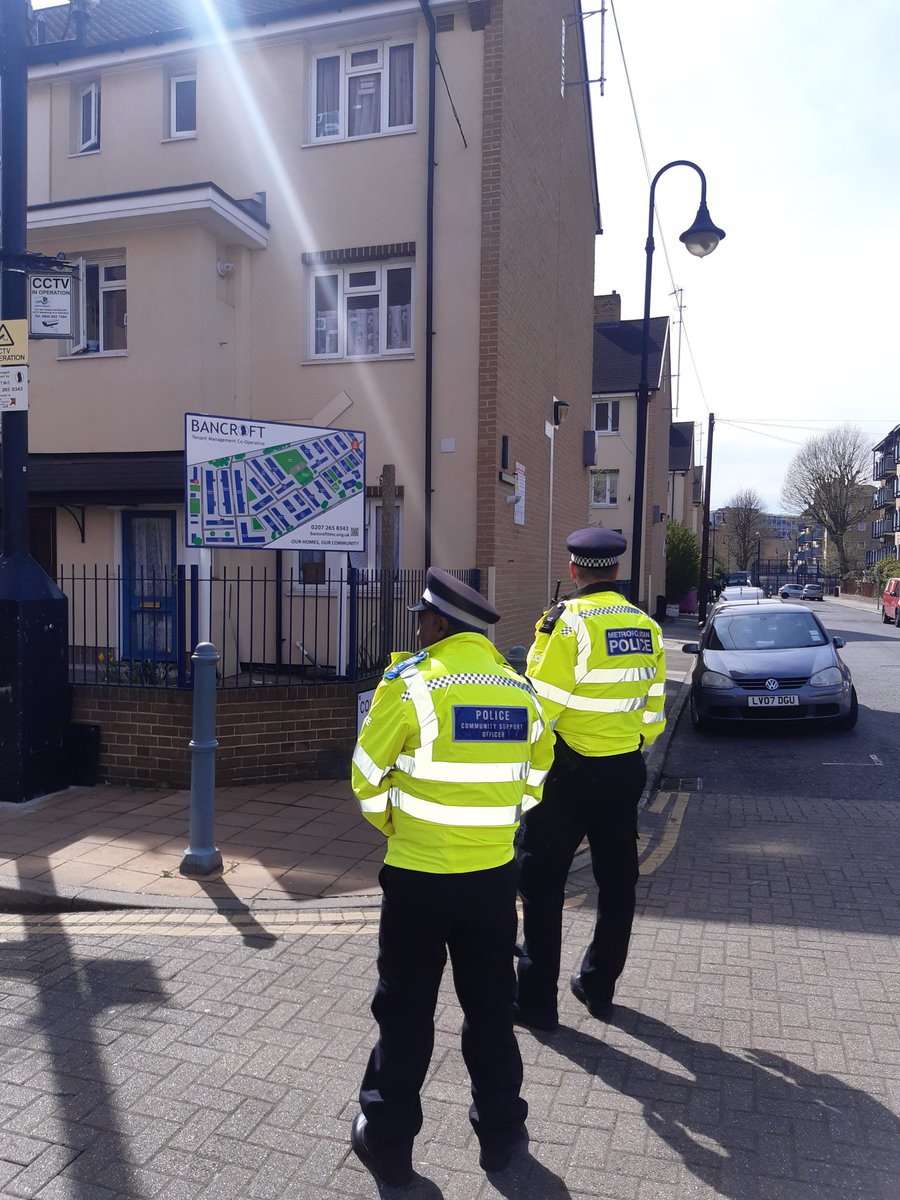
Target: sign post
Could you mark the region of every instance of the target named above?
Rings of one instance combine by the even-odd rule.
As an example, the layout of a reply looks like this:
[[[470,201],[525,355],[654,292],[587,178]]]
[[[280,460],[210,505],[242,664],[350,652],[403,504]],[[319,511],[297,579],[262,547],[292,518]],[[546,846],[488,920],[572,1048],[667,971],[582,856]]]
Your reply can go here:
[[[23,384],[27,401],[28,327],[24,264],[26,245],[26,145],[27,131],[26,0],[3,0],[0,13],[0,215],[0,369],[13,372],[6,382],[10,400],[0,411],[2,534],[0,542],[0,800],[21,802],[66,787],[67,775],[64,747],[69,718],[67,599],[29,554],[27,407],[16,400]]]

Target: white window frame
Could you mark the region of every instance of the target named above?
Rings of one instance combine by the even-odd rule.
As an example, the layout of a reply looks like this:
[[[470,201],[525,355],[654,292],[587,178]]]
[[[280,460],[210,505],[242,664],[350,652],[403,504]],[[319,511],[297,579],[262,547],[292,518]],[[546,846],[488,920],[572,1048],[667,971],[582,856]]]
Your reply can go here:
[[[589,484],[589,507],[593,509],[618,507],[619,468],[592,467],[590,471]],[[605,500],[596,500],[595,495],[595,479],[602,475],[606,477]],[[614,489],[610,487],[610,481],[614,476],[615,482]]]
[[[310,121],[309,144],[344,141],[353,141],[414,131],[416,127],[416,42],[411,38],[395,42],[372,42],[349,46],[316,55],[311,59],[310,84]],[[348,130],[349,80],[354,76],[381,73],[380,107],[380,129],[371,133],[349,135]],[[407,125],[389,125],[390,99],[390,50],[410,46],[413,52],[411,121]],[[318,110],[317,84],[319,62],[328,59],[338,59],[338,119],[334,131],[320,135],[317,128]],[[351,56],[369,51],[376,51],[376,62],[353,66]]]
[[[620,430],[620,400],[605,400],[593,399],[593,429],[596,434],[603,436],[619,435]],[[601,406],[606,406],[606,425],[600,424],[600,414]]]
[[[307,362],[340,361],[367,361],[414,356],[415,278],[415,262],[409,258],[388,262],[356,263],[314,267],[309,273],[308,305]],[[371,354],[347,354],[347,300],[352,296],[375,295],[379,297],[378,352]],[[388,322],[388,279],[390,271],[408,270],[410,274],[410,294],[409,345],[395,348],[387,348]],[[315,353],[317,316],[315,292],[317,279],[337,277],[337,349],[330,353]],[[370,284],[352,283],[350,276],[374,272],[375,282]]]
[[[293,574],[290,594],[294,596],[302,596],[310,592],[322,595],[337,595],[342,585],[347,585],[349,563],[347,551],[320,551],[324,556],[324,566],[325,578],[323,582],[304,582],[302,577],[301,550],[292,551],[291,570]],[[316,553],[313,547],[307,552]]]
[[[169,82],[169,107],[168,140],[178,140],[195,138],[197,134],[196,107],[197,95],[196,91],[197,77],[195,71],[183,71],[171,76]],[[176,100],[177,90],[177,85],[192,82],[194,86],[194,99],[195,119],[193,128],[184,130],[176,129],[177,104]]]
[[[78,148],[78,154],[100,150],[100,121],[101,95],[99,83],[93,82],[80,90],[78,100],[76,141]],[[85,100],[89,105],[89,136],[85,139],[84,134]]]
[[[74,282],[73,321],[74,329],[73,336],[68,342],[61,342],[61,357],[121,357],[127,355],[127,294],[128,286],[126,260],[123,253],[103,255],[93,255],[86,257],[69,257],[77,269],[73,277]],[[126,347],[121,349],[104,349],[104,312],[103,297],[105,292],[124,291],[126,295],[125,329],[126,333]],[[87,293],[86,280],[88,267],[98,267],[98,346],[96,350],[89,349],[87,335]],[[123,280],[104,280],[103,275],[105,267],[125,267],[126,274]]]

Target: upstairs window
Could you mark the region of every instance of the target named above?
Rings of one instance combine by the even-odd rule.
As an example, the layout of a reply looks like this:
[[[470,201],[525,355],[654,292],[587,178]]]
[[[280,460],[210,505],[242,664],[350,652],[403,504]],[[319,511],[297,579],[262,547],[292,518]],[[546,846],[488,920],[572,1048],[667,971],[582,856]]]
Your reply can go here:
[[[195,136],[197,127],[196,112],[196,75],[186,73],[172,76],[170,80],[169,111],[169,137],[175,139]]]
[[[414,128],[414,44],[393,45],[377,43],[372,45],[347,48],[335,54],[315,58],[312,81],[314,122],[312,140],[340,140],[371,136],[393,131],[408,130]]]
[[[594,402],[594,431],[601,434],[608,434],[619,433],[619,400]]]
[[[67,355],[122,354],[127,351],[127,299],[125,262],[123,257],[105,257],[96,259],[74,259],[77,265],[75,300],[75,335],[70,343],[64,343]]]
[[[593,468],[590,474],[590,506],[594,508],[618,506],[618,483],[619,471],[614,469]]]
[[[310,359],[340,359],[378,357],[412,353],[412,299],[413,269],[411,265],[391,266],[375,263],[343,267],[317,272],[311,276],[310,311],[311,315]]]
[[[79,97],[77,149],[79,153],[100,150],[100,119],[101,99],[100,86],[96,83],[92,83],[85,88],[81,90]]]

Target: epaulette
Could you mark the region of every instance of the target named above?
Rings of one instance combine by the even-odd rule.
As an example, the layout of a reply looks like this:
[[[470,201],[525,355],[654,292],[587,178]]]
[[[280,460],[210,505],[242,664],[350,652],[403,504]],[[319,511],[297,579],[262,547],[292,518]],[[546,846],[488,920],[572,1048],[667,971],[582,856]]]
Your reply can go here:
[[[384,678],[390,680],[397,678],[406,668],[416,665],[427,657],[427,650],[422,650],[415,655],[392,665],[385,671]]]
[[[565,608],[565,601],[559,601],[550,609],[546,613],[543,621],[539,628],[538,632],[543,633],[552,633],[557,622]]]

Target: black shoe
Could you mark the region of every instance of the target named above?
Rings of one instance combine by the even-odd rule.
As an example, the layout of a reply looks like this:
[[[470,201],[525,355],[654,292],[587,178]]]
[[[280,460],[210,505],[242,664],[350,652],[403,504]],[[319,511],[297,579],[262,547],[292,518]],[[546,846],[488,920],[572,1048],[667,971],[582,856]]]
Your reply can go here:
[[[353,1121],[350,1140],[352,1148],[362,1163],[376,1178],[393,1187],[401,1187],[411,1182],[415,1177],[411,1164],[389,1163],[372,1151],[366,1140],[366,1118],[360,1111]]]
[[[599,1020],[608,1020],[614,1014],[614,1006],[612,1000],[601,1002],[590,1002],[585,992],[579,971],[573,973],[570,977],[570,989],[575,998],[585,1007],[592,1016]]]
[[[509,1140],[497,1145],[487,1146],[482,1145],[479,1157],[479,1165],[485,1172],[498,1172],[507,1168],[510,1164],[516,1150],[528,1137],[524,1124],[519,1131]]]
[[[518,1002],[513,1003],[513,1020],[516,1024],[542,1031],[550,1032],[556,1030],[559,1024],[558,1017],[555,1013],[549,1013],[533,1012],[529,1010],[520,1008]]]

